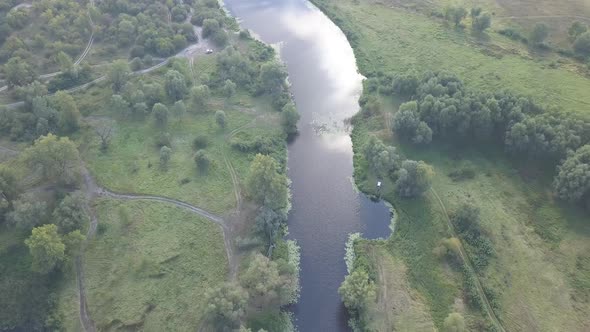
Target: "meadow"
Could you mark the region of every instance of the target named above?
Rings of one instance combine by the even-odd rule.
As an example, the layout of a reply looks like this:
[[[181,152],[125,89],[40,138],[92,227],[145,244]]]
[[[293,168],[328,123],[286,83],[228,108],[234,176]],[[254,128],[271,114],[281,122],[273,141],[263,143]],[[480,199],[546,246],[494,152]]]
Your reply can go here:
[[[90,314],[99,330],[103,331],[139,328],[147,330],[165,330],[176,329],[187,330],[202,323],[205,303],[205,291],[223,282],[228,274],[227,259],[220,227],[201,217],[179,208],[164,203],[135,201],[123,202],[104,199],[97,201],[95,206],[100,222],[98,233],[84,254],[87,294]],[[75,294],[75,280],[69,280],[61,294],[60,308],[63,312],[68,330],[79,328],[78,307],[72,305]]]

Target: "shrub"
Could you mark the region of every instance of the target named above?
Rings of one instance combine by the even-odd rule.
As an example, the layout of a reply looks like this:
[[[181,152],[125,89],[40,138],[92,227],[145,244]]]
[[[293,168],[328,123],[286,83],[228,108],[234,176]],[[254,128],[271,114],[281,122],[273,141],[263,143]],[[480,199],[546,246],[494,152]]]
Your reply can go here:
[[[193,141],[193,149],[196,150],[205,149],[209,144],[209,139],[207,135],[202,134],[197,136],[196,136]]]

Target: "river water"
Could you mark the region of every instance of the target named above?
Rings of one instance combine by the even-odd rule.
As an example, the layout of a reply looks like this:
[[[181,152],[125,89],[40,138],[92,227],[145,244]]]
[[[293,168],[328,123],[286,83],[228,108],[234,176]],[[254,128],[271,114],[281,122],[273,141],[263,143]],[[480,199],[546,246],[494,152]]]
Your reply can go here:
[[[358,100],[361,90],[362,77],[358,72],[352,48],[339,28],[306,0],[225,0],[225,5],[232,15],[239,19],[242,27],[249,29],[267,43],[280,45],[280,56],[287,66],[292,90],[301,119],[299,123],[300,134],[289,146],[289,176],[292,181],[293,207],[288,221],[290,238],[296,239],[301,247],[301,299],[293,308],[296,325],[301,332],[324,331],[349,331],[347,324],[348,318],[337,291],[347,272],[344,260],[346,238],[350,233],[361,232],[365,238],[389,237],[390,211],[384,204],[374,202],[356,191],[353,186],[352,144],[345,121],[358,111]]]

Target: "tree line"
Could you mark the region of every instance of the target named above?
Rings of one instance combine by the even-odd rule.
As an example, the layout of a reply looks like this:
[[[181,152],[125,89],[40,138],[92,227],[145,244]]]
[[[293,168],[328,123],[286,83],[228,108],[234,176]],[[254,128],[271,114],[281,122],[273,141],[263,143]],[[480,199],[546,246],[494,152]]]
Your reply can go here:
[[[551,167],[559,166],[554,188],[559,197],[573,202],[590,204],[590,174],[586,156],[590,137],[590,122],[572,115],[556,111],[549,111],[529,98],[521,96],[507,90],[493,93],[466,89],[462,81],[453,75],[442,72],[435,73],[429,72],[419,77],[411,74],[381,79],[387,88],[381,91],[400,95],[410,100],[401,105],[398,112],[394,115],[392,129],[395,135],[413,144],[426,145],[434,141],[445,141],[457,144],[489,144],[500,145],[510,154],[521,158],[525,157]]]

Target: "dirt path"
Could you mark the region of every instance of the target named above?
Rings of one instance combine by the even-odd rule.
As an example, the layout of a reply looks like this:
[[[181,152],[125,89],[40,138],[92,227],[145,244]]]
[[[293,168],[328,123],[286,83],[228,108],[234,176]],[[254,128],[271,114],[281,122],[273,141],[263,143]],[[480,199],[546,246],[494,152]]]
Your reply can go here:
[[[460,238],[457,234],[452,223],[448,212],[445,205],[436,191],[432,186],[431,188],[431,192],[438,202],[440,206],[444,213],[447,224],[452,236],[458,239],[460,243],[459,250],[460,255],[462,259],[471,273],[473,273],[476,286],[478,292],[483,301],[484,308],[488,316],[493,323],[500,331],[504,332],[506,331],[501,323],[496,316],[488,299],[484,291],[480,280],[478,275],[476,274],[471,261],[467,253],[465,252],[463,244]]]
[[[579,19],[583,20],[590,21],[590,17],[581,16],[575,15],[541,15],[537,16],[498,16],[495,18],[500,19],[549,19],[568,18]]]

